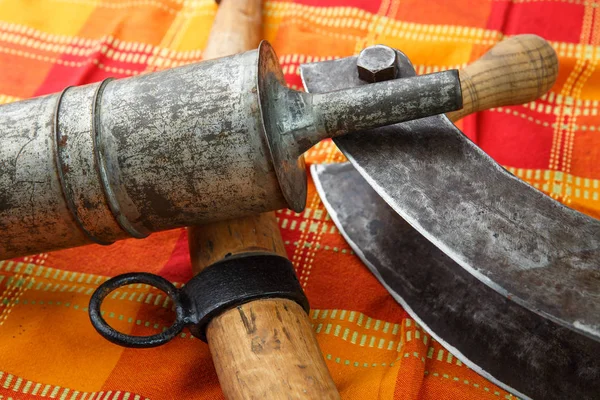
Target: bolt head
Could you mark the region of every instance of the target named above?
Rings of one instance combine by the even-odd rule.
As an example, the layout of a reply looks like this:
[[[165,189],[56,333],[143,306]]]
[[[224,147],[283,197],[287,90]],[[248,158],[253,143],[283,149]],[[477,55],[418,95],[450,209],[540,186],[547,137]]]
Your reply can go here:
[[[396,78],[397,60],[397,54],[395,50],[387,46],[381,45],[376,45],[365,48],[359,55],[357,61],[357,66],[359,77],[362,80],[371,83],[384,81]]]

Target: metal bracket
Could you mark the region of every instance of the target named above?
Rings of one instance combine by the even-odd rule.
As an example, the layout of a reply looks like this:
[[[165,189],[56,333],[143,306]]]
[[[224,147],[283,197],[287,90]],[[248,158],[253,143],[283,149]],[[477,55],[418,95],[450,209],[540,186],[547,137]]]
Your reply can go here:
[[[283,298],[295,301],[308,313],[309,307],[308,301],[296,276],[292,264],[287,258],[275,255],[259,254],[228,258],[210,266],[190,280],[186,285],[179,290],[169,281],[157,275],[148,273],[129,273],[120,275],[110,279],[98,287],[92,296],[89,306],[89,314],[93,327],[107,340],[124,347],[145,348],[154,347],[167,343],[187,326],[194,336],[206,342],[206,329],[213,318],[230,309],[253,300],[269,298]],[[149,336],[135,336],[120,332],[110,326],[102,317],[101,306],[105,298],[117,288],[137,283],[147,284],[166,293],[173,301],[176,318],[172,325],[161,333]]]

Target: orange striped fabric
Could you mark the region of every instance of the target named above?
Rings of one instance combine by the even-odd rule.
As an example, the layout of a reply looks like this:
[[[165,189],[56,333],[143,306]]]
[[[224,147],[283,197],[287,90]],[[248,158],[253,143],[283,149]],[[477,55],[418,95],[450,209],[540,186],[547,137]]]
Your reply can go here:
[[[560,57],[559,80],[550,93],[530,104],[500,108],[468,117],[458,125],[487,152],[516,175],[570,206],[600,218],[600,0],[297,0],[264,2],[264,36],[275,45],[289,85],[298,88],[301,84],[297,69],[301,63],[351,55],[376,42],[394,46],[408,54],[420,74],[466,65],[504,37],[522,33],[535,33],[549,39]],[[223,399],[207,346],[185,332],[166,346],[144,350],[124,349],[106,342],[91,327],[86,310],[92,291],[108,277],[131,271],[149,271],[181,283],[191,277],[185,230],[174,230],[153,235],[144,240],[128,240],[108,247],[90,246],[0,262],[0,399],[33,399],[41,397],[72,400],[127,399]],[[514,397],[474,373],[419,328],[358,260],[331,222],[311,182],[306,210],[300,214],[281,209],[277,214],[287,250],[313,308],[309,314],[327,364],[344,399],[509,399]],[[0,101],[4,103],[62,90],[65,86],[94,82],[109,76],[124,77],[199,61],[217,8],[212,0],[5,0],[0,3]],[[107,299],[107,319],[115,328],[136,334],[154,334],[170,323],[170,305],[163,295],[140,286]],[[307,153],[307,164],[344,160],[331,141],[322,142]]]

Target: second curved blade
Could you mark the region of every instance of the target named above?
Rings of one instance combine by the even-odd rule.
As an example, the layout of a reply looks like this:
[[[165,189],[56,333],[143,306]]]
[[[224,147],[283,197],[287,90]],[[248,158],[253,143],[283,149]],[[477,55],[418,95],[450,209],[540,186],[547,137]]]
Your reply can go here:
[[[469,367],[518,396],[539,399],[594,399],[600,392],[600,364],[596,361],[600,350],[600,343],[551,321],[511,301],[482,283],[456,263],[421,235],[389,207],[350,164],[346,164],[312,165],[311,172],[321,198],[334,222],[354,251],[400,304],[430,334]]]

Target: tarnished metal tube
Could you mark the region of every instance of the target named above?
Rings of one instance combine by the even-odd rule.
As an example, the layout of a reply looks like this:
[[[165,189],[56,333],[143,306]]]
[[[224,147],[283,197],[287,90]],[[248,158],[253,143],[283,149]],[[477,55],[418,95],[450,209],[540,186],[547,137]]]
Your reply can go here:
[[[99,103],[98,145],[106,187],[110,188],[110,201],[120,224],[133,236],[138,237],[177,226],[195,225],[210,221],[257,213],[286,206],[278,185],[261,121],[256,85],[257,79],[256,50],[223,59],[211,61],[127,80],[112,81],[106,85]]]
[[[102,160],[97,152],[95,128],[96,105],[99,97],[104,87],[110,80],[101,83],[79,87],[66,88],[59,99],[54,124],[54,130],[53,134],[56,138],[56,168],[63,193],[55,193],[56,198],[63,197],[77,225],[89,240],[101,244],[107,244],[129,236],[116,221],[110,208],[106,188],[102,183],[100,166]]]
[[[442,114],[442,110],[462,101],[460,91],[455,91],[454,84],[458,77],[458,71],[452,70],[439,73],[417,76],[411,79],[385,81],[376,84],[377,90],[371,84],[355,88],[351,91],[347,91],[343,102],[334,99],[340,95],[336,92],[331,92],[313,95],[313,107],[318,108],[320,112],[318,126],[321,133],[321,138],[340,136],[348,132],[388,125],[390,120],[398,122],[421,118],[435,114]],[[393,101],[394,96],[399,96],[401,92],[402,102]]]
[[[288,207],[298,211],[305,207],[306,177],[301,153],[308,148],[321,123],[318,117],[327,114],[327,121],[335,126],[336,109],[341,126],[362,128],[405,120],[399,112],[372,118],[371,113],[378,112],[376,104],[368,104],[363,119],[348,116],[348,109],[333,103],[348,104],[344,99],[360,96],[369,103],[401,103],[405,97],[416,101],[450,91],[450,97],[461,99],[458,77],[432,82],[427,91],[415,83],[413,91],[408,81],[385,86],[384,93],[371,98],[353,88],[314,100],[310,94],[287,90],[276,56],[268,43],[263,43],[258,50],[136,77],[68,88],[62,93],[11,104],[0,107],[0,259],[93,243],[108,244],[127,237],[142,238],[153,232],[253,214]],[[460,108],[460,100],[422,107],[416,115],[422,116]],[[383,88],[373,84],[375,92]]]
[[[62,93],[0,107],[0,160],[2,167],[0,174],[0,259],[92,243],[107,244],[126,237],[145,237],[151,232],[285,207],[261,123],[257,90],[257,50],[222,59],[190,65],[158,73],[67,89]]]
[[[93,242],[81,228],[64,196],[59,172],[57,135],[55,133],[61,99],[68,102],[75,89],[66,92],[2,106],[0,112],[0,258],[5,258],[42,251],[47,249],[68,247]],[[84,119],[73,118],[74,131],[79,131],[82,137],[91,134],[92,102],[99,84],[76,88],[81,95],[80,103],[74,111],[74,116],[87,116],[87,133]]]

